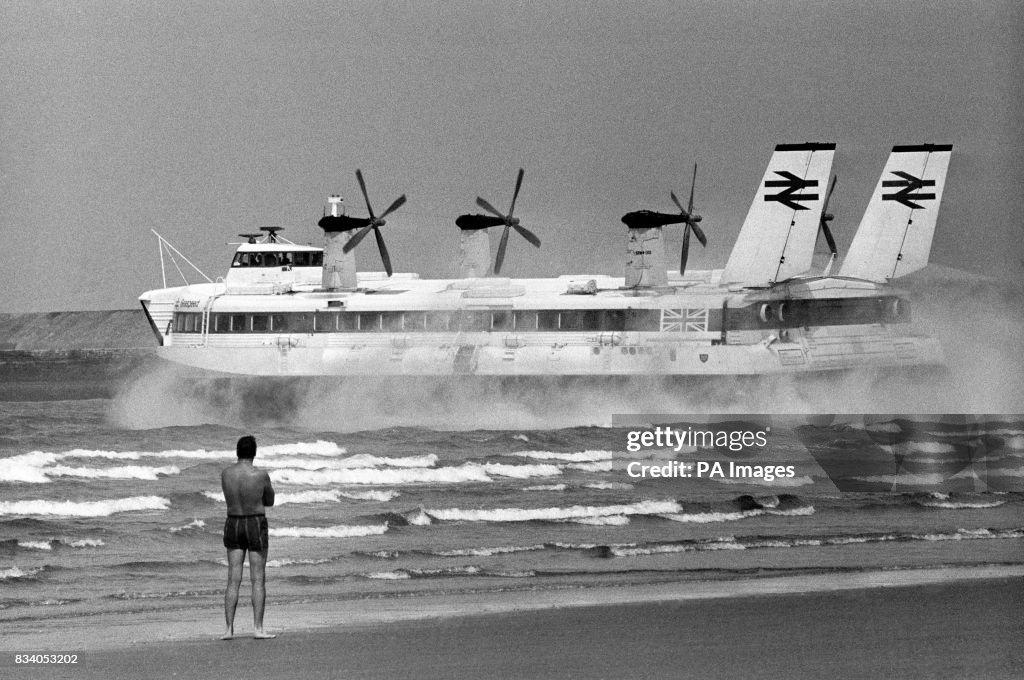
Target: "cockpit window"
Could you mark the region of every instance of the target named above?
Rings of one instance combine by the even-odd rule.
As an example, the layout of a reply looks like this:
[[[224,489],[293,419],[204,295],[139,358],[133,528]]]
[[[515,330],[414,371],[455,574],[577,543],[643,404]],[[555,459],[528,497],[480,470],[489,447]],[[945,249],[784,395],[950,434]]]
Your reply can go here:
[[[289,266],[304,267],[313,266],[318,267],[322,266],[323,258],[322,252],[316,251],[284,252],[254,252],[236,252],[231,264],[232,268],[243,267],[276,267]]]

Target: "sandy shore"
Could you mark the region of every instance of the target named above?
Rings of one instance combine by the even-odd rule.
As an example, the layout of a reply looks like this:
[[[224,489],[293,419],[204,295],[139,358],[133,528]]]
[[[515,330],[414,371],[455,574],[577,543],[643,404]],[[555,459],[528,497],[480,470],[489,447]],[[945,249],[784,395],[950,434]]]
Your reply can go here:
[[[267,629],[281,635],[272,641],[252,641],[247,597],[240,604],[238,638],[226,643],[214,639],[222,631],[220,609],[81,617],[33,625],[8,624],[0,644],[0,676],[17,669],[20,677],[133,678],[269,678],[292,677],[421,678],[774,677],[1017,677],[1024,664],[1024,616],[1024,567],[987,567],[768,578],[740,581],[394,598],[268,606]],[[78,666],[15,667],[15,652],[78,652]]]

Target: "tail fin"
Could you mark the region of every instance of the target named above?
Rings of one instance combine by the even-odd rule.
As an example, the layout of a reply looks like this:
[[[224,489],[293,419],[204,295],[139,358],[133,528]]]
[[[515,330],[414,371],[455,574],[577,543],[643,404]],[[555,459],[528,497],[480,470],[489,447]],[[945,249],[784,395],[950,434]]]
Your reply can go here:
[[[827,184],[836,144],[816,143],[777,145],[722,275],[721,281],[726,284],[739,284],[750,287],[762,287],[810,271]]]
[[[952,149],[952,145],[894,146],[838,275],[882,282],[908,274],[924,267],[928,260]]]

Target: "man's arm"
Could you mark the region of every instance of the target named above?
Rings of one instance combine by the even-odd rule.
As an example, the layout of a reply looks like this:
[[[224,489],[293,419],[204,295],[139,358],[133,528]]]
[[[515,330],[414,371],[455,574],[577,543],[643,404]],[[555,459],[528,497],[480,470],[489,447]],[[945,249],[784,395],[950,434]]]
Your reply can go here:
[[[275,501],[275,493],[268,473],[264,472],[264,482],[265,482],[263,491],[262,502],[264,506],[269,507],[273,506]]]

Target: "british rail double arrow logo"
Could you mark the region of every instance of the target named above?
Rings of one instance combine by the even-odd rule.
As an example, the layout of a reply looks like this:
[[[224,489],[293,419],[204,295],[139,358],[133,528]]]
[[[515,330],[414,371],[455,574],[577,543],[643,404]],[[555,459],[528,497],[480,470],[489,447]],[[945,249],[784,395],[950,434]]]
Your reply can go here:
[[[936,193],[914,193],[925,187],[935,186],[935,180],[924,180],[902,171],[893,171],[891,172],[902,179],[896,180],[883,180],[882,187],[902,187],[898,192],[881,195],[883,201],[897,201],[912,209],[923,209],[923,207],[913,201],[935,200]]]
[[[805,180],[787,171],[774,171],[784,180],[768,180],[764,183],[766,188],[772,188],[779,187],[784,189],[776,194],[766,195],[764,201],[769,202],[778,202],[794,210],[805,210],[809,208],[799,203],[818,200],[818,193],[808,194],[797,194],[804,189],[818,186],[818,180]]]

